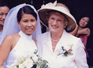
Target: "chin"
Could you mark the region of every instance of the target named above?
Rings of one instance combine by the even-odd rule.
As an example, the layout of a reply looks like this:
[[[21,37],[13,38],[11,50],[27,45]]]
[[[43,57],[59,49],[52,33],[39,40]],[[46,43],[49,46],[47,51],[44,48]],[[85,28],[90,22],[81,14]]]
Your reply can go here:
[[[24,34],[30,35],[34,32],[27,32]]]
[[[27,35],[31,35],[33,33],[28,34],[27,32]]]
[[[56,33],[58,31],[56,30],[50,30],[51,32]]]

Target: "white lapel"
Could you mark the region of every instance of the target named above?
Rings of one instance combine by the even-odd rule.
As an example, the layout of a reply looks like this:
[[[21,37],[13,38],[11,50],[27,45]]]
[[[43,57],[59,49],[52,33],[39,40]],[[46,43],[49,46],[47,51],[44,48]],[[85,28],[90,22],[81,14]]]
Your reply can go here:
[[[57,44],[56,48],[54,52],[54,53],[58,50],[63,46],[65,48],[66,46],[66,49],[68,44],[67,41],[68,37],[68,33],[64,30],[61,38]],[[50,34],[50,30],[45,36],[46,36],[44,40],[44,46],[47,46],[48,48],[51,52],[52,53],[53,53],[52,46],[51,38]]]
[[[60,40],[59,41],[54,52],[55,52],[63,46],[66,47],[67,41],[67,32],[64,30]]]
[[[53,51],[52,50],[52,46],[50,34],[50,30],[47,34],[45,41],[44,40],[44,45],[47,46],[48,46],[48,47],[52,53]]]

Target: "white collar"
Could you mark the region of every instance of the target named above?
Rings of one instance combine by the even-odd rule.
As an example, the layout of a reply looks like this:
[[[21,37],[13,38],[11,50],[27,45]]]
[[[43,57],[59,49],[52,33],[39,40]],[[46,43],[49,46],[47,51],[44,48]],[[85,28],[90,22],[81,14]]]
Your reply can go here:
[[[48,39],[44,41],[44,43],[49,42],[51,40],[51,36],[50,33],[51,35],[50,31],[48,31],[47,38]],[[64,30],[62,35],[59,41],[62,40],[64,40],[66,38],[65,35],[68,34],[65,30]],[[65,37],[65,38],[64,39],[64,37]]]
[[[20,36],[26,39],[32,40],[32,35],[28,35],[21,31],[19,33]]]
[[[63,46],[68,42],[66,41],[67,39],[68,34],[67,36],[68,33],[64,30],[62,35],[59,41],[57,46],[56,47],[55,52],[59,47],[60,49],[60,45],[64,45]],[[51,48],[53,47],[49,45],[52,45],[51,40],[51,38],[50,31],[46,34],[48,35],[44,35],[46,36],[46,40],[44,40],[44,43],[47,44],[51,51],[53,50]]]

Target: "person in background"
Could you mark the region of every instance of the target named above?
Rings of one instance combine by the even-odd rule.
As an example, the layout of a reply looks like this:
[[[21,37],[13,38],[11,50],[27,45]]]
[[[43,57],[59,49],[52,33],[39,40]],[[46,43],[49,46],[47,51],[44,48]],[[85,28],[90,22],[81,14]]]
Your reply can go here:
[[[61,3],[57,3],[57,1],[53,2],[55,3],[51,3],[51,2],[45,5],[42,5],[40,9],[38,11],[40,18],[41,22],[49,28],[49,31],[46,32],[42,34],[43,41],[42,39],[43,45],[43,51],[42,58],[47,60],[49,63],[50,68],[88,68],[88,66],[86,58],[86,54],[84,50],[84,46],[80,38],[78,38],[74,36],[69,33],[71,31],[73,31],[76,27],[77,23],[76,25],[76,21],[75,19],[71,14],[69,10],[65,5]],[[64,29],[69,28],[70,28],[69,31],[69,32],[68,32]]]
[[[88,15],[84,15],[86,16],[82,16],[81,19],[80,18],[78,25],[79,23],[79,29],[78,27],[77,35],[76,36],[81,39],[83,43],[85,48],[84,48],[86,52],[88,58],[88,54],[86,48],[86,47],[88,36],[90,36],[90,30],[87,26],[89,22],[90,19]]]
[[[5,3],[1,4],[0,5],[0,39],[1,39],[3,28],[4,23],[6,16],[8,13],[10,9],[9,8],[7,4]]]
[[[41,34],[41,27],[39,17],[37,12],[35,8],[33,6],[23,3],[25,4],[21,4],[11,9],[8,14],[5,20],[4,28],[3,33],[3,37],[1,38],[3,42],[1,43],[0,50],[0,68],[4,68],[3,65],[4,61],[6,63],[5,68],[12,68],[12,65],[17,58],[24,55],[24,53],[33,52],[36,50],[34,49],[38,49],[39,56],[41,53],[39,52],[41,52],[39,48],[42,46],[40,45],[39,47],[40,41],[40,37],[39,37]]]

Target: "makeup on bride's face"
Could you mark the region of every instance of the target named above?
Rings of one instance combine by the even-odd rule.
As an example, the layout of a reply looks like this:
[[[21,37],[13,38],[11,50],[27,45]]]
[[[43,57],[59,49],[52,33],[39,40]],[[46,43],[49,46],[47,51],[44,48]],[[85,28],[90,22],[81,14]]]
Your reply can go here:
[[[36,28],[37,22],[36,18],[32,15],[30,14],[23,14],[21,19],[19,23],[18,23],[21,29],[25,34],[30,35],[34,32]]]

